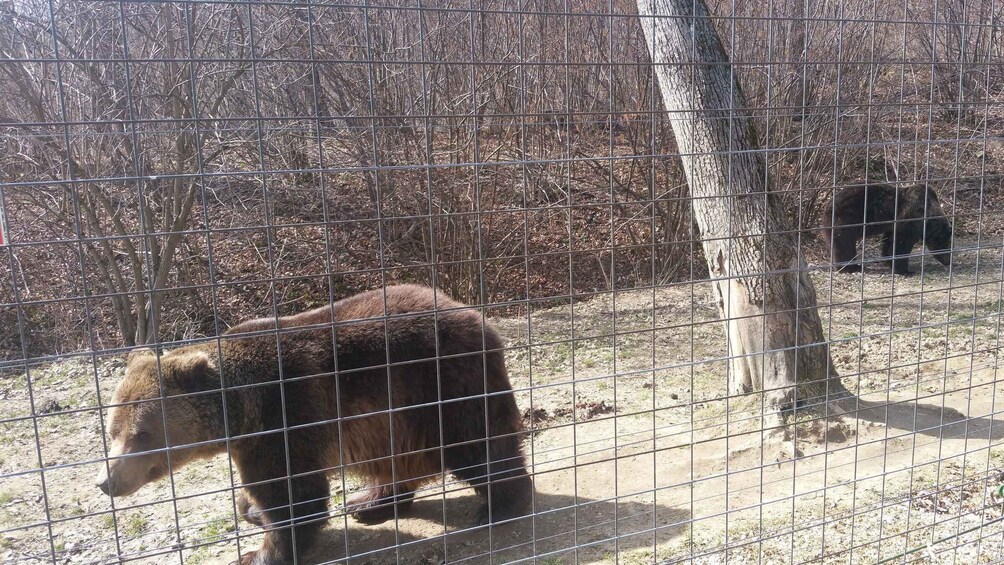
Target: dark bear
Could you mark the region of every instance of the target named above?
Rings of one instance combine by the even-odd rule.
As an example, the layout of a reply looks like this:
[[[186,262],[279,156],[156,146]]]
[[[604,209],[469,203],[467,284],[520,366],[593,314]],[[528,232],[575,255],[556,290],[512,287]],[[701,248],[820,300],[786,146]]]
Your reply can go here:
[[[501,338],[478,311],[425,287],[404,285],[366,292],[308,312],[287,317],[252,320],[231,328],[217,341],[183,347],[158,356],[148,350],[130,355],[124,380],[115,391],[109,415],[110,459],[98,475],[98,486],[108,495],[125,496],[191,461],[228,451],[245,485],[238,503],[244,518],[267,529],[263,547],[242,557],[241,563],[288,563],[310,547],[328,515],[329,473],[348,472],[364,479],[368,487],[345,504],[358,520],[371,524],[393,518],[410,504],[417,488],[449,472],[471,485],[486,502],[477,515],[481,525],[526,514],[533,486],[521,450],[521,419],[507,375]]]
[[[926,185],[897,188],[884,184],[865,183],[844,188],[836,193],[831,203],[823,213],[824,236],[829,248],[832,266],[843,272],[856,272],[862,270],[862,263],[854,260],[859,253],[859,242],[865,237],[882,237],[882,257],[887,258],[893,273],[904,275],[913,274],[909,267],[909,256],[916,244],[921,241],[940,263],[946,266],[950,265],[953,233],[951,222],[946,218],[936,193]]]

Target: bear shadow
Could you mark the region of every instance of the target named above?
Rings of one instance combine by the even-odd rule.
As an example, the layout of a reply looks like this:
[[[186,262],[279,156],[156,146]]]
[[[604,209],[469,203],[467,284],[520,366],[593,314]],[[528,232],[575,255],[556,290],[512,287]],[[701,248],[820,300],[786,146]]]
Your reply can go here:
[[[377,526],[364,526],[346,516],[335,515],[320,535],[318,546],[308,556],[308,563],[336,561],[355,564],[409,563],[436,564],[461,560],[505,562],[543,556],[574,559],[575,552],[602,555],[610,552],[653,547],[685,534],[691,521],[691,511],[651,502],[651,492],[643,494],[647,501],[633,500],[629,496],[618,500],[594,500],[579,496],[535,492],[532,513],[524,517],[489,526],[476,526],[474,516],[482,501],[473,494],[443,498],[441,494],[417,499],[411,507],[399,516],[398,528],[393,520]]]

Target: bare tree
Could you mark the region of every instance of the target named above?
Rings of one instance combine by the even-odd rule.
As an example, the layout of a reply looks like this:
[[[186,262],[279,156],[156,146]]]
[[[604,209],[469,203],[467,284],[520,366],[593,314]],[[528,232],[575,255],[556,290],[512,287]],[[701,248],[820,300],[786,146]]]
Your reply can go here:
[[[746,102],[702,0],[638,0],[638,6],[665,106],[669,113],[691,191],[694,214],[702,233],[705,255],[727,329],[731,392],[764,391],[768,407],[783,413],[795,403],[816,404],[844,390],[833,368],[816,307],[816,294],[789,219],[774,192],[748,116]]]
[[[451,3],[431,0],[420,10],[315,9],[302,4],[172,4],[21,0],[0,5],[0,160],[15,236],[21,241],[63,241],[62,247],[19,247],[18,256],[37,270],[24,285],[36,301],[87,296],[93,328],[100,339],[149,341],[158,316],[160,339],[207,331],[215,326],[205,303],[210,299],[209,246],[228,249],[212,257],[216,276],[263,280],[277,275],[259,252],[280,232],[222,232],[219,228],[331,222],[325,229],[304,227],[300,236],[313,247],[294,258],[324,269],[316,249],[330,248],[335,268],[419,279],[417,266],[436,264],[437,282],[466,301],[480,300],[484,287],[495,301],[527,288],[542,295],[583,292],[677,280],[692,276],[691,207],[680,160],[654,157],[678,152],[670,121],[652,87],[656,76],[643,31],[631,17],[572,17],[560,0],[526,0],[518,14],[504,0],[487,0],[475,14],[451,9]],[[862,0],[748,4],[706,0],[731,61],[750,104],[760,144],[774,148],[766,159],[775,192],[803,228],[811,225],[834,183],[854,179],[890,165],[908,176],[923,160],[919,144],[900,143],[906,87],[923,101],[931,83],[977,118],[1002,77],[999,2],[940,2],[938,22],[962,22],[949,33],[941,24],[907,34],[906,11],[923,9],[923,1],[888,9],[889,20],[872,18],[873,4]],[[50,334],[82,346],[93,339],[78,313],[65,309],[66,325],[40,313],[33,319]],[[224,286],[215,316],[243,315],[263,298],[244,286]],[[571,265],[534,244],[563,240],[569,225],[576,231],[576,258]],[[587,0],[575,12],[627,14],[636,8],[636,0]],[[902,57],[924,60],[938,52],[935,72],[897,73]],[[64,289],[36,283],[73,265],[78,276],[59,280]],[[348,276],[344,292],[368,288],[379,277]],[[312,296],[326,295],[323,276],[306,283]],[[536,255],[543,264],[526,278],[524,255]],[[964,152],[959,156],[977,170],[982,153]],[[516,210],[564,210],[560,221],[549,212],[524,214]],[[348,244],[326,246],[323,233]],[[928,128],[919,111],[911,128]]]
[[[199,169],[216,160],[231,143],[215,143],[196,133],[196,91],[201,87],[203,117],[215,117],[250,64],[242,64],[202,85],[193,86],[193,63],[184,59],[189,23],[200,17],[193,6],[187,13],[166,5],[138,9],[128,23],[133,58],[162,56],[168,62],[162,65],[130,66],[101,59],[104,53],[115,53],[124,43],[117,7],[58,3],[54,17],[62,24],[52,29],[45,16],[46,7],[26,4],[20,13],[4,13],[0,36],[0,57],[10,62],[0,67],[0,75],[6,82],[4,112],[15,116],[10,125],[19,146],[8,158],[24,180],[50,179],[54,185],[10,191],[14,205],[37,209],[39,220],[58,238],[78,238],[88,266],[94,276],[91,293],[107,299],[125,344],[146,343],[159,340],[156,331],[166,292],[177,284],[176,259],[185,239],[199,191]],[[54,41],[56,50],[70,62],[59,67],[38,62],[31,53],[43,52]],[[62,122],[88,124],[80,127],[49,127]],[[135,122],[148,116],[155,125],[143,126]],[[134,176],[132,183],[110,180]],[[243,34],[240,29],[231,32],[232,39]]]
[[[923,54],[932,60],[932,79],[939,101],[944,104],[950,117],[962,119],[970,124],[978,124],[980,117],[979,108],[988,95],[987,86],[994,87],[999,84],[1004,66],[1001,62],[1004,54],[1001,38],[1001,23],[1004,18],[1004,4],[990,0],[977,0],[968,2],[961,0],[946,0],[934,4],[933,14],[930,5],[918,3],[909,6],[909,14],[924,14],[919,20],[934,19],[934,25],[924,26],[919,30],[918,40]]]

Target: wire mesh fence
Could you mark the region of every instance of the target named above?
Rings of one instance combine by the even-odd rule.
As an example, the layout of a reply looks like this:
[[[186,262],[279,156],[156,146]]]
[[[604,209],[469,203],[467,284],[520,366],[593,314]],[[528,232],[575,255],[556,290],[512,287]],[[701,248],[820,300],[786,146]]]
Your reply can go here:
[[[0,9],[0,560],[12,563],[142,562],[349,563],[1000,562],[1004,556],[1004,475],[996,398],[1004,283],[1004,5],[992,0],[772,0],[761,3],[677,0],[439,0],[356,2],[7,0]],[[673,48],[673,29],[690,38]]]

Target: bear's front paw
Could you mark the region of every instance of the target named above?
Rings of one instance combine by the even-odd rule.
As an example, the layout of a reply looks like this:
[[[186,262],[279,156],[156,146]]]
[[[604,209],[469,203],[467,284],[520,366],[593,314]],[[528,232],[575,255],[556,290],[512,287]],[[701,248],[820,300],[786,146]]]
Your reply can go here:
[[[276,559],[263,550],[257,550],[245,553],[242,555],[239,561],[235,561],[230,565],[284,565],[285,561]]]
[[[476,526],[486,526],[492,524],[497,524],[501,522],[507,522],[525,515],[527,512],[514,507],[509,507],[493,508],[490,513],[488,504],[483,504],[479,509],[476,516]]]
[[[399,515],[412,504],[414,492],[403,492],[395,495],[392,488],[384,487],[372,487],[350,497],[346,502],[346,508],[353,517],[362,524],[371,525],[379,524],[395,518],[395,514]]]
[[[264,521],[261,509],[247,497],[246,493],[242,492],[238,498],[237,505],[239,513],[247,522],[260,527],[264,526]]]
[[[489,511],[489,507],[486,503],[478,509],[476,516],[475,523],[476,526],[486,526],[491,524],[491,515]]]

